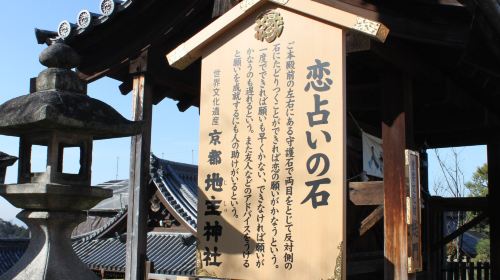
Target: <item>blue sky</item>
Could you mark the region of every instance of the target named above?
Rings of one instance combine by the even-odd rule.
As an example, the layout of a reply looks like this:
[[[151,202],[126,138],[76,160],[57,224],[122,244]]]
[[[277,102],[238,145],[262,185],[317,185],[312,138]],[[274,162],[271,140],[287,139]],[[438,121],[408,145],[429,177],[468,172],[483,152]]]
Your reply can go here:
[[[99,0],[83,1],[55,0],[33,1],[5,1],[0,12],[0,62],[2,66],[0,70],[0,104],[14,97],[29,93],[29,79],[36,76],[44,68],[38,61],[38,56],[45,46],[37,44],[34,34],[34,27],[50,30],[56,30],[59,23],[63,20],[74,22],[79,11],[87,9],[94,13],[98,11]],[[152,151],[159,156],[172,160],[189,163],[197,163],[197,152],[199,124],[198,108],[192,108],[183,113],[179,112],[174,101],[166,99],[153,108],[153,120]],[[117,139],[98,141],[94,141],[92,173],[92,183],[95,184],[115,179],[117,173],[116,162],[119,157],[118,178],[128,178],[130,151],[130,137]],[[89,85],[88,91],[89,95],[109,104],[127,118],[131,119],[131,95],[122,96],[118,89],[119,83],[111,79],[102,79]],[[0,150],[12,155],[18,155],[18,138],[12,137],[0,136]],[[2,198],[0,198],[0,219],[13,220],[18,211]],[[44,168],[45,164],[42,153],[38,150],[33,156],[33,169],[38,170]],[[6,182],[13,183],[17,181],[17,164],[8,169]]]
[[[59,23],[63,20],[74,22],[79,11],[86,8],[92,12],[98,12],[99,0],[86,1],[64,0],[27,1],[20,0],[16,1],[4,1],[0,10],[0,85],[0,104],[14,97],[29,93],[29,79],[36,76],[44,67],[38,63],[38,55],[45,47],[37,44],[34,34],[34,27],[55,31]],[[197,163],[197,158],[199,121],[198,108],[192,108],[183,114],[179,112],[173,101],[166,99],[154,107],[153,118],[152,151],[158,156],[177,161],[189,163]],[[122,138],[94,142],[92,170],[93,174],[92,183],[97,184],[111,179],[128,177],[130,138]],[[101,100],[109,104],[127,118],[131,118],[131,95],[123,96],[119,93],[118,87],[119,83],[110,79],[102,79],[89,85],[88,91],[90,96]],[[477,146],[460,149],[460,158],[466,181],[469,180],[476,167],[486,162],[486,150],[484,146]],[[18,139],[13,137],[0,136],[0,150],[13,155],[18,155]],[[2,198],[0,198],[0,218],[21,223],[14,218],[18,211]],[[431,186],[440,175],[433,151],[429,151],[429,178]],[[33,166],[34,170],[43,168],[45,163],[40,152],[35,152],[33,156]],[[17,170],[17,164],[8,169],[6,182],[11,183],[16,182]],[[446,150],[441,154],[446,155]],[[119,163],[117,169],[117,158]]]

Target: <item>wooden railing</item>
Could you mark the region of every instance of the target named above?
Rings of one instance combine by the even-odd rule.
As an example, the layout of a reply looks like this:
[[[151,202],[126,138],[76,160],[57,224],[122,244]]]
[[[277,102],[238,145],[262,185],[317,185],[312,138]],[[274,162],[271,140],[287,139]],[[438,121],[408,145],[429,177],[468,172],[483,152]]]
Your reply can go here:
[[[479,262],[449,261],[451,262],[446,262],[444,272],[444,280],[490,280],[491,278],[490,264],[487,262]]]

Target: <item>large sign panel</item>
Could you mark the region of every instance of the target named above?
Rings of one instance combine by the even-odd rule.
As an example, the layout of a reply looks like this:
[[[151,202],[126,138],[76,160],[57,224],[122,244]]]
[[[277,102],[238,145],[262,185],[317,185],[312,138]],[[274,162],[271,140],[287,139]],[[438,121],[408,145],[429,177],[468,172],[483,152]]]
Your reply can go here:
[[[342,279],[345,272],[345,220],[346,198],[345,175],[345,76],[344,33],[339,28],[269,4],[247,17],[204,50],[202,64],[200,151],[199,166],[198,247],[198,274],[213,277],[244,279]]]

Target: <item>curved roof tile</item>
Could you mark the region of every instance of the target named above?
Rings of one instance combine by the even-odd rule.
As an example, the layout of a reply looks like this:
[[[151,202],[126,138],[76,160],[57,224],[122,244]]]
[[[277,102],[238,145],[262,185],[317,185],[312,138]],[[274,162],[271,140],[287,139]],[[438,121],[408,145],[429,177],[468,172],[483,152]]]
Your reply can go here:
[[[192,234],[174,233],[162,233],[150,232],[148,235],[147,245],[148,243],[147,254],[148,259],[154,263],[155,273],[174,275],[192,275],[195,273],[196,259],[196,246]],[[88,265],[91,269],[105,269],[109,271],[125,272],[125,256],[126,250],[124,242],[117,238],[108,238],[89,241],[78,241],[73,243],[73,248],[82,261]]]
[[[197,175],[198,167],[194,165],[179,163],[161,159],[153,155],[152,154],[150,173],[152,180],[167,202],[176,213],[182,220],[186,226],[190,228],[192,232],[196,232],[197,216],[197,202],[198,196]]]

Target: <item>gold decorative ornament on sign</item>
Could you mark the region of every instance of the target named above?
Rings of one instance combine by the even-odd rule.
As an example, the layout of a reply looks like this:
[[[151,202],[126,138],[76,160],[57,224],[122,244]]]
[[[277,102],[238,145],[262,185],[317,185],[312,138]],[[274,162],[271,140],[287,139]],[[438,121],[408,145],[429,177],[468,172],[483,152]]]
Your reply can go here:
[[[196,275],[199,276],[207,277],[212,278],[217,278],[217,275],[207,272],[203,267],[201,252],[197,250],[196,255]]]
[[[337,255],[334,273],[335,274],[331,277],[327,279],[329,280],[342,280],[343,278],[343,271],[342,273],[343,265],[343,258],[344,242],[342,241],[336,248],[339,249],[338,257]]]
[[[356,23],[352,28],[359,31],[375,36],[379,30],[381,26],[381,24],[377,22],[364,18],[361,17],[357,17],[356,22]]]
[[[265,41],[269,43],[273,42],[277,38],[281,35],[284,27],[284,23],[283,18],[277,11],[268,10],[257,17],[256,21],[255,32],[255,38],[260,41]]]

